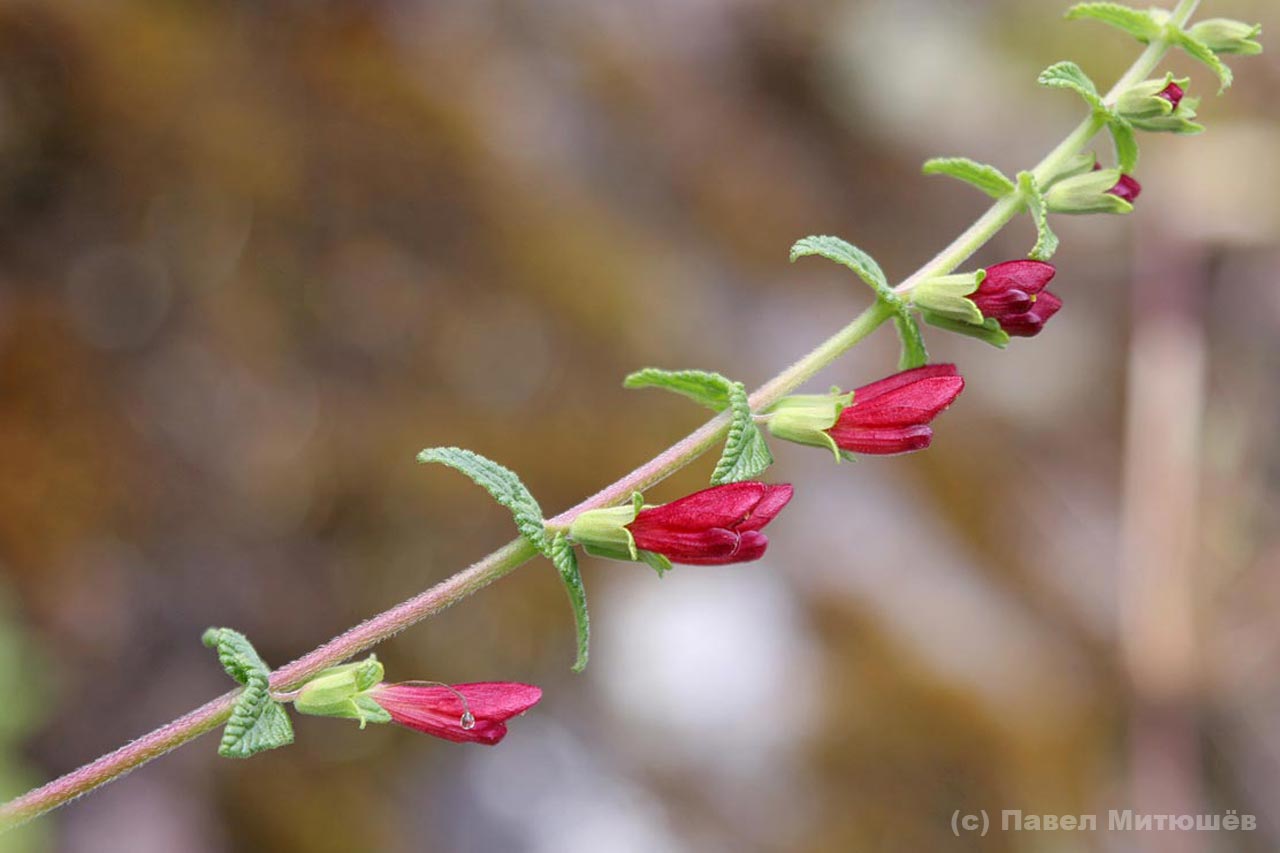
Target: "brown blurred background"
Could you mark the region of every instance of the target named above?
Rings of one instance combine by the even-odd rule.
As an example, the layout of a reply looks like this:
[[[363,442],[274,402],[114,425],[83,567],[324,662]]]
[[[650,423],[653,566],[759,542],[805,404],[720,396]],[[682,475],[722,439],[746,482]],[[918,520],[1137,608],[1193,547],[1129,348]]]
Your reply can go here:
[[[703,416],[685,401],[620,389],[621,376],[640,365],[718,369],[757,385],[866,305],[866,288],[827,262],[785,263],[790,242],[809,233],[838,233],[872,252],[894,279],[912,271],[984,209],[979,193],[918,171],[929,155],[969,155],[1016,173],[1048,150],[1083,114],[1077,98],[1033,84],[1044,65],[1072,57],[1105,86],[1137,55],[1132,41],[1095,23],[1062,23],[1059,0],[608,0],[4,2],[0,7],[0,791],[9,796],[123,743],[230,686],[199,637],[206,625],[236,626],[276,665],[449,574],[512,536],[509,516],[458,475],[413,464],[421,446],[462,443],[518,470],[550,513],[564,508],[679,438]],[[958,361],[970,383],[926,454],[837,466],[816,450],[779,446],[773,476],[801,486],[760,564],[654,574],[644,567],[591,561],[584,569],[597,627],[591,668],[571,676],[572,622],[554,571],[540,562],[378,649],[392,679],[532,680],[547,696],[498,749],[455,746],[396,729],[299,718],[297,745],[241,763],[219,760],[208,737],[1,841],[3,851],[572,851],[1273,850],[1280,847],[1280,447],[1280,286],[1280,49],[1255,59],[1230,58],[1239,83],[1222,99],[1209,75],[1180,56],[1210,131],[1197,138],[1147,137],[1138,174],[1146,189],[1132,218],[1058,219],[1061,313],[1040,337],[997,350],[931,334],[934,359]],[[1102,813],[1123,810],[1256,813],[1255,833],[951,835],[952,812]],[[813,384],[852,387],[890,371],[896,347],[887,329]],[[1272,0],[1207,0],[1203,12],[1279,24]],[[977,256],[983,264],[1024,255],[1033,238],[1024,217]],[[704,484],[708,460],[652,492],[661,501]]]

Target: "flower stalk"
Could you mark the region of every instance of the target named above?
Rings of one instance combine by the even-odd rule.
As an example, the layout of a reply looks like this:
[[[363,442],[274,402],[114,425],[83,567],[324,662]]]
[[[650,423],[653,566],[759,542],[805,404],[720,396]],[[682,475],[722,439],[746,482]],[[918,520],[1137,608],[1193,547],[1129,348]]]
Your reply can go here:
[[[435,614],[505,576],[538,554],[525,538],[518,538],[427,590],[371,618],[270,674],[270,689],[273,695],[287,694],[320,673],[337,666],[412,625]],[[64,804],[226,723],[239,692],[234,690],[72,772],[0,806],[0,830],[13,827]],[[659,455],[573,507],[546,521],[549,531],[564,532],[581,513],[619,505],[697,459],[723,439],[731,419],[727,412],[717,415]],[[751,410],[764,411],[840,357],[895,314],[894,307],[879,298],[852,321],[750,395]],[[922,282],[952,273],[1026,207],[1026,199],[1014,193],[1001,198],[944,249],[894,289],[894,294],[907,295]],[[1045,186],[1068,169],[1106,122],[1095,113],[1083,121],[1031,171],[1036,182]],[[1149,76],[1172,45],[1168,38],[1154,39],[1103,100],[1113,105],[1118,96]],[[1171,26],[1185,26],[1200,0],[1181,0],[1169,16]]]

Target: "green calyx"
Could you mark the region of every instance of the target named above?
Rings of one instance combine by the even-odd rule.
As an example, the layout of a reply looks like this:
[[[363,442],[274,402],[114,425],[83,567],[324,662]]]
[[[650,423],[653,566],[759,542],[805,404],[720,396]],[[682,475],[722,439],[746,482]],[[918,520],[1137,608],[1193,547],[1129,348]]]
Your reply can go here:
[[[582,546],[588,554],[609,559],[635,561],[641,558],[633,537],[627,527],[634,520],[643,506],[643,497],[637,492],[632,495],[632,504],[584,511],[575,517],[569,528],[568,535],[573,542]]]
[[[984,318],[979,308],[968,296],[976,291],[986,277],[985,269],[976,272],[932,277],[922,282],[912,290],[911,299],[914,306],[935,315],[966,323],[981,324]]]
[[[1062,180],[1090,172],[1097,161],[1096,153],[1090,151],[1080,153],[1070,158],[1066,163],[1050,176],[1048,180],[1043,183],[1046,188]]]
[[[1236,20],[1221,18],[1203,20],[1189,28],[1187,34],[1217,54],[1255,55],[1262,52],[1262,45],[1256,40],[1262,29],[1260,24],[1252,25]]]
[[[370,722],[381,723],[391,722],[391,715],[375,702],[369,692],[383,680],[384,668],[373,654],[366,659],[324,670],[300,689],[293,700],[295,710],[305,714],[358,720],[362,729]]]
[[[1129,202],[1109,192],[1120,181],[1121,173],[1119,169],[1104,169],[1083,174],[1063,180],[1051,187],[1044,195],[1049,212],[1075,214],[1098,213],[1130,213],[1133,208]]]
[[[835,442],[826,431],[835,425],[843,411],[852,404],[854,392],[840,393],[839,389],[833,388],[829,394],[795,395],[784,397],[768,409],[765,414],[767,430],[777,438],[800,444],[828,448],[839,462],[841,453]]]

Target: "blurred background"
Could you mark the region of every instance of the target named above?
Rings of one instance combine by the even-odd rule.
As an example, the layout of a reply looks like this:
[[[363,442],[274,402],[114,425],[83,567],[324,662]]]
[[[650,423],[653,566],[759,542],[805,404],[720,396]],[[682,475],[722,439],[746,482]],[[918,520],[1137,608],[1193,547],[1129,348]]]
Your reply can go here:
[[[283,2],[2,0],[0,15],[0,790],[6,797],[70,769],[225,691],[230,683],[198,638],[207,625],[236,626],[277,666],[480,557],[512,536],[510,517],[459,475],[414,465],[422,446],[464,444],[519,471],[550,514],[574,503],[698,426],[704,414],[680,399],[620,388],[621,376],[642,365],[715,369],[758,385],[867,305],[866,288],[820,259],[788,265],[789,244],[808,233],[836,233],[871,251],[895,280],[913,271],[985,208],[980,193],[918,170],[929,155],[968,155],[1013,173],[1037,160],[1082,117],[1078,98],[1034,85],[1041,67],[1071,57],[1105,87],[1138,55],[1131,40],[1096,23],[1063,23],[1060,0],[610,0]],[[1196,138],[1145,137],[1138,208],[1131,218],[1057,218],[1060,313],[1040,337],[1000,350],[930,333],[933,358],[958,361],[969,383],[926,453],[834,466],[822,451],[779,445],[772,476],[801,484],[760,563],[654,574],[644,566],[589,561],[585,568],[596,632],[590,669],[572,676],[572,620],[554,571],[541,561],[377,649],[393,680],[524,680],[547,693],[498,749],[454,746],[396,728],[297,718],[297,745],[241,763],[220,760],[207,737],[0,841],[3,851],[570,851],[1273,850],[1280,847],[1280,383],[1280,49],[1254,59],[1230,58],[1239,82],[1221,99],[1209,74],[1177,55],[1169,67],[1192,76],[1209,132]],[[952,812],[1101,813],[1256,813],[1255,833],[951,835]],[[897,346],[886,328],[811,385],[854,387],[891,371]],[[976,257],[982,265],[1026,254],[1034,234],[1023,216]],[[1203,12],[1279,24],[1273,0],[1208,0]],[[650,493],[665,501],[706,483],[707,459]]]

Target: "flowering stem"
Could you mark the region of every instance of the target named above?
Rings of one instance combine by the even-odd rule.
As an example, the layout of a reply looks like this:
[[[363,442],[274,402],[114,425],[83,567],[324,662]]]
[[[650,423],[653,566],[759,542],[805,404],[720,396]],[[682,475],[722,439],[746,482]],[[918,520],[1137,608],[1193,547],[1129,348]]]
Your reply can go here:
[[[520,537],[429,589],[356,626],[273,673],[269,684],[273,693],[288,692],[326,668],[337,665],[468,596],[509,573],[536,556],[536,550]],[[231,691],[170,723],[66,775],[0,806],[0,831],[32,819],[133,770],[139,766],[225,723],[239,691]],[[715,417],[658,456],[546,523],[552,530],[563,530],[582,511],[614,505],[628,498],[633,491],[643,491],[693,461],[723,439],[730,420],[727,413]],[[893,315],[893,309],[879,300],[820,345],[755,391],[750,398],[752,410],[760,410],[791,392],[857,344]],[[1016,194],[1000,199],[940,253],[895,288],[902,294],[929,277],[947,274],[964,262],[1025,207],[1022,198]],[[1041,183],[1056,173],[1094,137],[1104,124],[1096,115],[1084,121],[1035,167],[1033,174]],[[1154,40],[1107,95],[1108,102],[1126,88],[1150,75],[1169,48],[1168,41]],[[1171,25],[1184,26],[1200,0],[1181,0],[1171,15]]]

